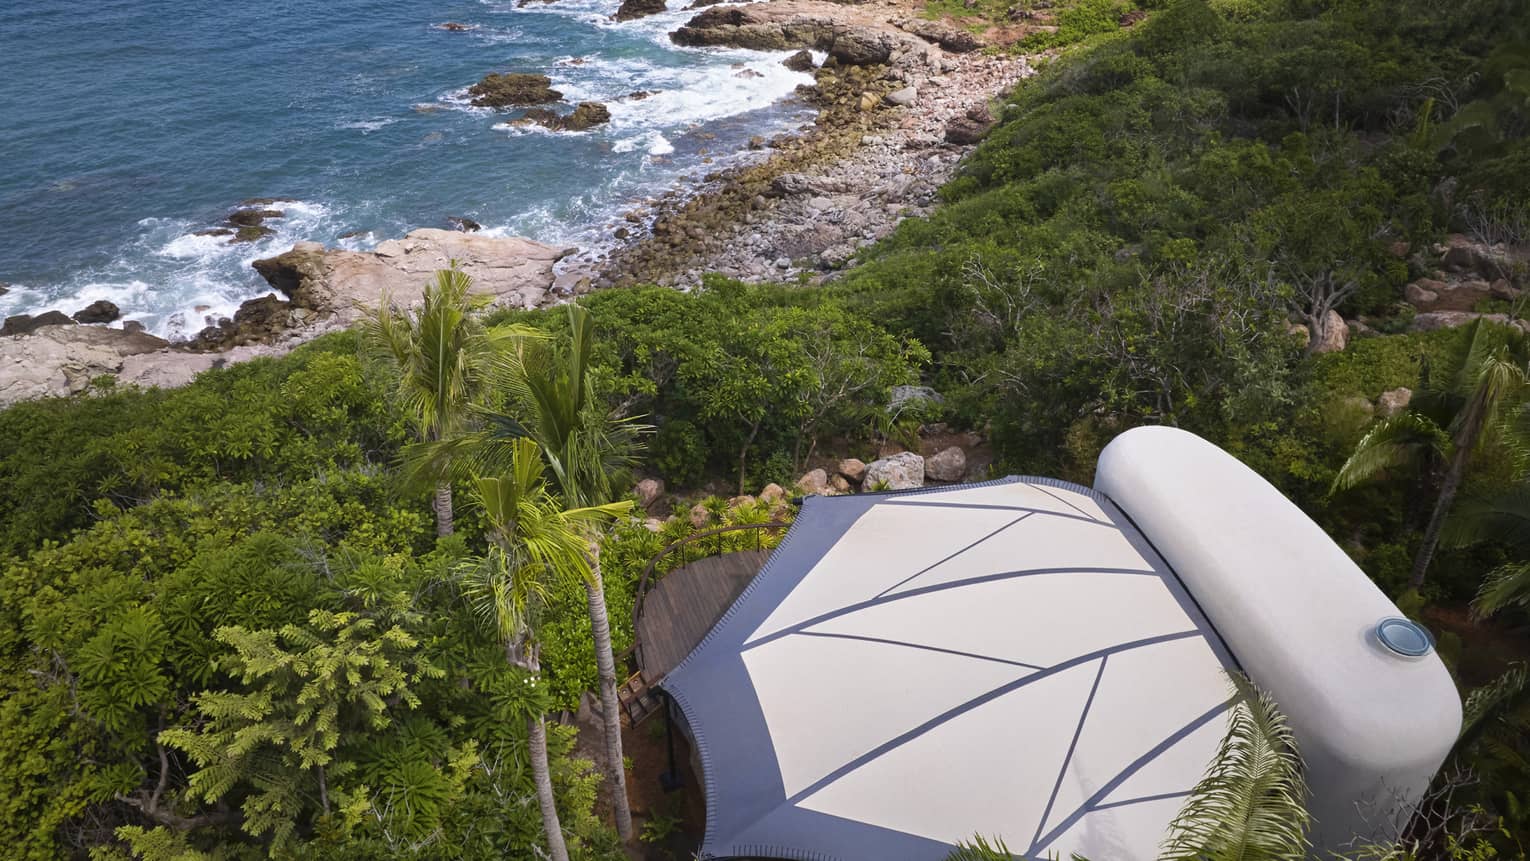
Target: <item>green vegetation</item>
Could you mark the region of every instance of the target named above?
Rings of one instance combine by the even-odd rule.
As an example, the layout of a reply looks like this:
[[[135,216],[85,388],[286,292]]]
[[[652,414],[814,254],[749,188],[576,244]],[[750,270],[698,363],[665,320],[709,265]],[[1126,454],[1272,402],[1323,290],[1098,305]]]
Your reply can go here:
[[[1088,479],[1100,448],[1123,429],[1155,421],[1183,426],[1234,452],[1299,503],[1403,606],[1433,624],[1469,698],[1467,727],[1451,763],[1477,775],[1400,857],[1524,857],[1530,685],[1499,656],[1524,657],[1527,596],[1523,387],[1497,387],[1494,408],[1431,412],[1431,392],[1474,392],[1438,382],[1482,338],[1507,345],[1514,337],[1495,327],[1414,331],[1402,286],[1433,271],[1437,244],[1456,231],[1483,245],[1530,241],[1530,12],[1524,1],[1177,0],[1143,4],[1147,18],[1120,30],[1121,4],[1088,2],[1056,10],[1057,43],[1077,43],[1004,101],[1000,121],[928,219],[909,220],[841,278],[821,287],[741,285],[713,278],[691,295],[651,287],[592,294],[575,311],[474,315],[447,307],[378,319],[373,335],[331,334],[284,357],[212,371],[179,391],[103,391],[0,410],[0,747],[0,838],[17,858],[518,858],[565,849],[570,859],[620,858],[620,841],[594,804],[612,765],[575,758],[571,730],[541,719],[615,679],[603,658],[628,649],[635,580],[655,552],[693,529],[687,516],[649,527],[608,507],[642,470],[685,490],[742,491],[793,480],[815,457],[864,453],[933,421],[979,432],[993,445],[997,470]],[[1331,494],[1348,460],[1379,452],[1375,400],[1407,385],[1459,466],[1457,503],[1438,505],[1450,470],[1389,466],[1351,489]],[[890,388],[916,382],[940,389],[945,405],[918,417],[888,414]],[[1331,311],[1364,323],[1341,353],[1306,349],[1335,336]],[[760,522],[780,512],[713,499],[707,509],[734,522]],[[418,361],[432,337],[456,357],[434,366]],[[456,511],[431,501],[454,488],[477,501]],[[1481,618],[1441,627],[1476,597]],[[531,536],[576,521],[550,546]],[[568,513],[594,507],[602,524]],[[727,534],[717,548],[756,540]]]

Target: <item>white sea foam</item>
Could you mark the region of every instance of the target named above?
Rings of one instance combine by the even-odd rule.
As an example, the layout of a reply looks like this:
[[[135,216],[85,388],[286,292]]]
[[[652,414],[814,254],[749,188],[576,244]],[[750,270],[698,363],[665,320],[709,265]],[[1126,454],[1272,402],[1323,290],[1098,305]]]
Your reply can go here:
[[[359,130],[364,134],[369,134],[394,123],[399,120],[394,117],[381,117],[365,120],[358,120],[339,123],[338,128]]]

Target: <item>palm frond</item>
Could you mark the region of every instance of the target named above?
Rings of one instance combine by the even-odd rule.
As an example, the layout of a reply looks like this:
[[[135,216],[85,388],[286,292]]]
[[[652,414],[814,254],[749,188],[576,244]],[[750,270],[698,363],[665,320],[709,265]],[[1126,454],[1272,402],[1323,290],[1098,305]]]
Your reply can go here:
[[[977,835],[969,842],[957,843],[957,848],[945,857],[945,861],[1014,861],[1015,857],[1008,849],[1002,839],[996,838],[991,842],[981,835]]]
[[[1249,859],[1304,859],[1309,818],[1306,807],[1307,790],[1294,736],[1272,699],[1241,676],[1232,676],[1236,699],[1229,714],[1228,729],[1207,772],[1194,789],[1172,824],[1160,858],[1169,861],[1245,861]]]
[[[1495,568],[1487,574],[1472,603],[1472,613],[1475,618],[1485,618],[1510,607],[1530,607],[1530,562],[1521,561],[1506,563]]]
[[[1330,492],[1337,492],[1373,480],[1387,471],[1416,461],[1426,453],[1443,457],[1449,450],[1450,438],[1434,421],[1419,413],[1408,411],[1380,421],[1364,436],[1336,475]]]
[[[1530,481],[1493,496],[1469,498],[1459,503],[1445,526],[1444,541],[1448,546],[1463,547],[1491,540],[1530,550]]]
[[[1507,715],[1530,703],[1530,666],[1522,662],[1515,664],[1495,681],[1473,691],[1464,704],[1462,728],[1450,755],[1453,760],[1462,755]]]

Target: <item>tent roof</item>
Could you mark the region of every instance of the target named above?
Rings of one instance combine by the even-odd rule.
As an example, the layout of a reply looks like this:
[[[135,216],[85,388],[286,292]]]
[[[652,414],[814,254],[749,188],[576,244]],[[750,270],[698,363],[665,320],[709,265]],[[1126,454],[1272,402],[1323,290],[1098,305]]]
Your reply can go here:
[[[1210,761],[1225,729],[1230,655],[1170,569],[1112,502],[1087,488],[1048,479],[1014,479],[907,493],[810,498],[772,559],[703,641],[662,683],[683,711],[702,761],[708,814],[703,856],[799,859],[942,859],[955,843],[978,835],[1003,838],[1011,851],[1035,857],[1153,858],[1173,816]]]

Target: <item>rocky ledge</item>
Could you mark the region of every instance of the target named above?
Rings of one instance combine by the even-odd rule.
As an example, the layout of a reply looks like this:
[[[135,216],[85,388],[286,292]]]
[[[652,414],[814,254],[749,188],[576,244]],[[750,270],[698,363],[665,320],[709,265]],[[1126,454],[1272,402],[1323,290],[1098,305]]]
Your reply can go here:
[[[94,379],[108,375],[123,384],[166,387],[186,384],[200,371],[265,355],[280,355],[303,341],[351,324],[386,299],[402,304],[416,300],[435,271],[455,263],[474,278],[475,286],[494,306],[528,308],[544,304],[553,283],[553,265],[571,251],[518,238],[502,238],[438,229],[420,229],[366,253],[326,248],[318,243],[299,243],[283,254],[255,261],[254,267],[280,295],[270,294],[245,302],[233,316],[205,329],[189,343],[172,344],[141,331],[81,325],[60,312],[9,320],[8,337],[0,337],[0,405],[31,398],[74,394],[86,390]]]
[[[682,46],[695,47],[719,46],[763,50],[785,50],[808,49],[824,51],[838,63],[863,66],[888,63],[898,51],[906,46],[910,36],[884,22],[877,22],[869,16],[849,15],[832,4],[806,3],[758,3],[745,6],[709,7],[700,12],[671,34],[671,40]]]

